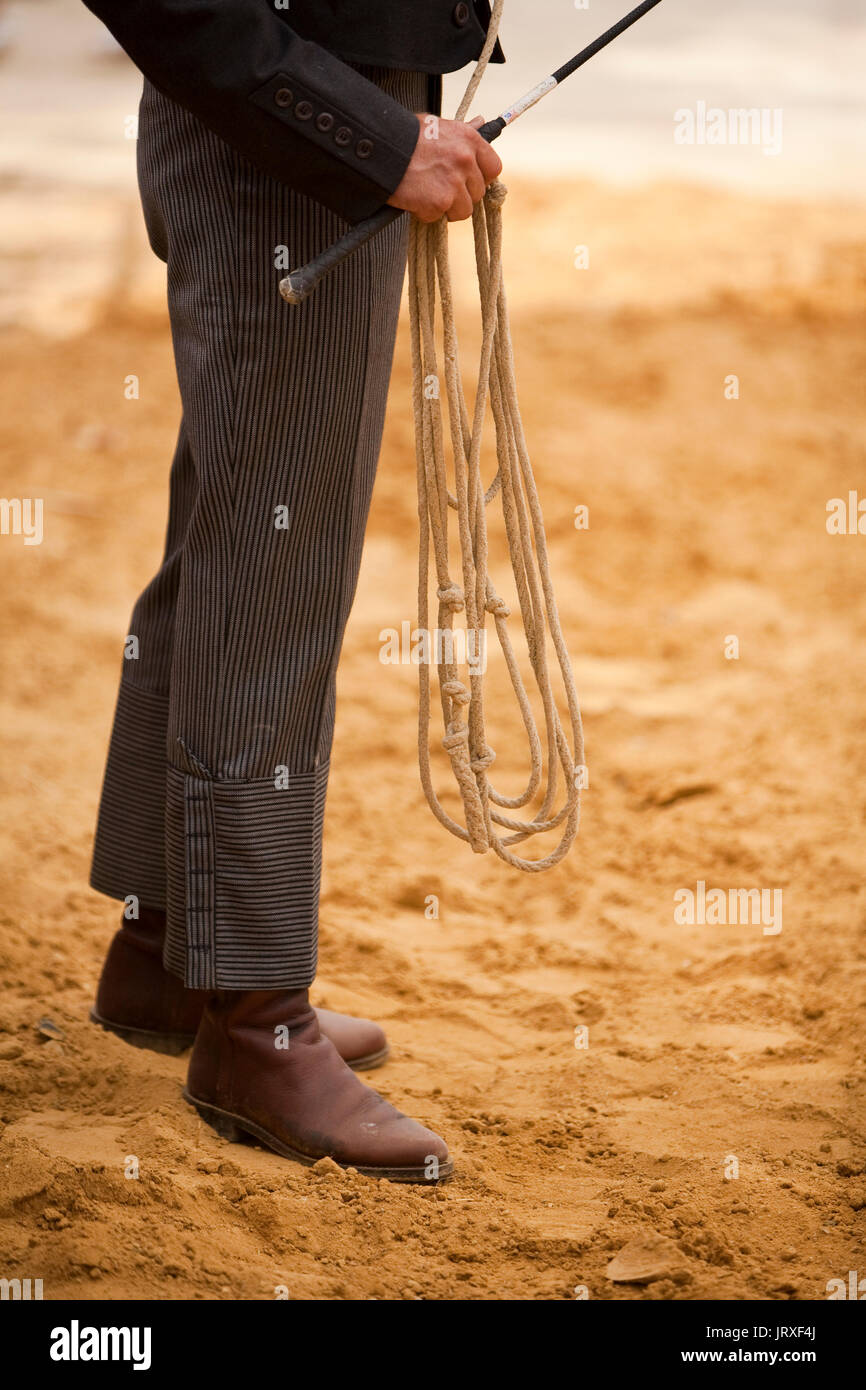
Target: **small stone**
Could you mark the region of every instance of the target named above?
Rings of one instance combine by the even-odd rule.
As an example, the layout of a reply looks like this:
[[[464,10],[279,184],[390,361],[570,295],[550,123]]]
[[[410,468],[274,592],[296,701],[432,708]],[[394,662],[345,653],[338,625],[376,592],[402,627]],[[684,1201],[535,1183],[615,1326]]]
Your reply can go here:
[[[343,1171],[337,1163],[329,1156],[325,1156],[312,1165],[311,1172],[316,1176],[325,1178],[344,1177]]]
[[[676,1279],[687,1273],[685,1258],[675,1243],[667,1237],[651,1234],[631,1240],[609,1263],[606,1270],[606,1277],[613,1282],[645,1285],[660,1279]]]
[[[41,1018],[36,1026],[38,1034],[47,1039],[59,1041],[64,1039],[65,1035],[63,1030],[48,1017]]]

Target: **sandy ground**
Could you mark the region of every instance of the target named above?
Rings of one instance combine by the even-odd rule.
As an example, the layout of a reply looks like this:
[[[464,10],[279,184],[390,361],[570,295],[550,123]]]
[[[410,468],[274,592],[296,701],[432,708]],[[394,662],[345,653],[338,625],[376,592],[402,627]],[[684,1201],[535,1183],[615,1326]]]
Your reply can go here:
[[[523,182],[507,206],[509,276],[522,405],[547,519],[556,586],[582,697],[591,777],[580,839],[568,862],[543,877],[519,876],[450,839],[424,806],[414,763],[415,676],[378,664],[379,630],[413,617],[416,526],[405,324],[401,331],[387,430],[357,602],[346,639],[329,806],[317,1002],[381,1018],[392,1037],[393,1061],[372,1079],[391,1100],[443,1132],[457,1160],[457,1178],[439,1191],[402,1190],[323,1165],[310,1171],[216,1139],[179,1097],[185,1062],[132,1050],[86,1021],[116,907],[86,889],[92,827],[128,609],[158,561],[178,404],[166,327],[133,213],[119,209],[109,280],[134,277],[130,296],[103,293],[79,335],[57,340],[31,326],[6,329],[0,417],[6,495],[45,497],[44,544],[2,536],[3,760],[0,1043],[0,1239],[3,1275],[42,1278],[46,1297],[269,1299],[283,1286],[292,1298],[575,1298],[825,1298],[827,1280],[866,1270],[864,1106],[864,683],[866,679],[866,539],[826,534],[825,502],[864,485],[860,407],[866,214],[855,207],[787,205],[669,186],[617,193],[584,183],[549,193]],[[673,894],[701,880],[711,887],[782,889],[784,927],[676,925]],[[634,1237],[669,1237],[666,1275],[645,1287],[607,1279],[609,1260]],[[516,713],[504,703],[492,720],[503,785],[518,786],[523,764]],[[590,245],[590,270],[571,268],[576,243]],[[128,372],[141,378],[141,400],[123,398]],[[577,505],[590,506],[590,530],[574,530]],[[740,400],[723,396],[728,374],[740,377]],[[423,915],[428,895],[440,898],[438,922]],[[739,638],[739,659],[725,659],[728,636]],[[63,1036],[38,1031],[47,1016]]]

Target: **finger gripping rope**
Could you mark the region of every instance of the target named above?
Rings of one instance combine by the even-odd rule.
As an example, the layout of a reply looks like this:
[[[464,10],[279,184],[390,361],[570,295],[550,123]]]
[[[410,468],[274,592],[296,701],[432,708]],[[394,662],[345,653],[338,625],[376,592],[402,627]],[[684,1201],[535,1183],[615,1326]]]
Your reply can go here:
[[[464,825],[449,816],[433,788],[430,763],[431,686],[429,661],[419,662],[420,689],[418,743],[421,780],[430,807],[442,824],[479,854],[492,850],[509,865],[535,873],[563,860],[579,831],[579,772],[585,764],[577,693],[553,592],[542,513],[521,424],[502,272],[502,209],[507,189],[497,180],[472,215],[483,332],[476,394],[471,423],[462,386],[448,258],[447,223],[423,224],[412,218],[409,252],[409,291],[420,542],[418,585],[419,629],[429,631],[430,570],[435,574],[439,629],[446,639],[436,644],[436,664],[445,733],[442,739],[462,801]],[[496,756],[485,737],[483,676],[479,665],[488,612],[492,618],[529,744],[530,778],[522,794],[507,798],[492,787],[487,773]],[[544,738],[540,735],[508,630],[509,605],[496,593],[488,574],[487,507],[499,496],[529,658],[544,713]],[[460,678],[454,657],[453,616],[464,611],[467,633],[478,640],[469,669],[469,687]],[[498,470],[485,494],[480,469],[482,434],[488,403],[494,422]],[[456,115],[463,120],[495,42],[504,0],[497,0],[485,47]],[[527,859],[508,848],[536,835],[562,826],[558,845],[542,859]],[[425,390],[426,383],[444,377],[455,492],[449,492],[441,399]],[[462,586],[449,573],[449,508],[457,513]],[[552,645],[568,711],[568,737],[557,708],[548,651]],[[504,815],[537,799],[541,802],[529,819]],[[435,332],[437,301],[441,322],[443,373],[439,368]],[[563,778],[563,797],[557,797],[560,770]]]

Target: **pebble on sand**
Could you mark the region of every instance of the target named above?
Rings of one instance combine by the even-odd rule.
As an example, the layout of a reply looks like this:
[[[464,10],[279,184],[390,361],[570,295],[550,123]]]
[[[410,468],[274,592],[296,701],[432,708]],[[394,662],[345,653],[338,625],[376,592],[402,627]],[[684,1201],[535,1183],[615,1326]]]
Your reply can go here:
[[[676,1243],[666,1237],[653,1234],[636,1238],[626,1244],[609,1263],[606,1270],[606,1278],[616,1283],[648,1284],[663,1278],[672,1279],[686,1271],[686,1260]]]

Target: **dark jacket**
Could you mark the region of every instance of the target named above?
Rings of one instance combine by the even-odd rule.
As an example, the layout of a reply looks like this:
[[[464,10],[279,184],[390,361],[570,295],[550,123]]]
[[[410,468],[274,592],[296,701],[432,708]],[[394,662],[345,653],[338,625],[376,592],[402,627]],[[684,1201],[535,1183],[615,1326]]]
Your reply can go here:
[[[398,186],[414,150],[419,130],[417,118],[348,65],[356,63],[439,74],[456,70],[479,56],[490,12],[486,0],[455,4],[453,0],[288,0],[225,0],[85,0],[152,84],[185,108],[258,167],[354,222],[376,210]]]

